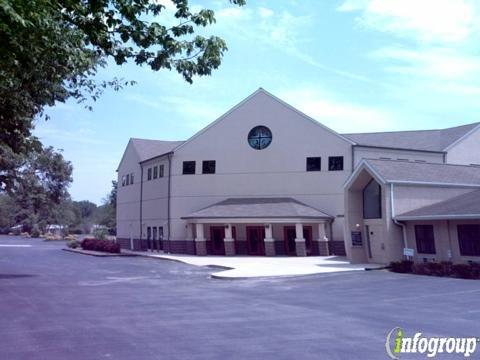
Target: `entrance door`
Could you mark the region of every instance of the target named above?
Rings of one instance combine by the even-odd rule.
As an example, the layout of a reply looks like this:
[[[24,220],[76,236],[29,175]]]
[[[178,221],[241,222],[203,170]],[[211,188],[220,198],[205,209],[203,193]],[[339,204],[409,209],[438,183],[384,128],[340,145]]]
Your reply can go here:
[[[248,249],[248,255],[264,255],[265,251],[264,250],[264,246],[265,230],[263,226],[250,226],[252,227],[247,226],[246,228]]]
[[[225,228],[223,227],[216,227],[212,226],[210,228],[211,250],[213,255],[225,255],[225,247],[224,243],[225,233]]]
[[[296,245],[295,241],[296,235],[296,230],[294,226],[285,226],[284,229],[284,239],[286,255],[289,256],[296,256]]]

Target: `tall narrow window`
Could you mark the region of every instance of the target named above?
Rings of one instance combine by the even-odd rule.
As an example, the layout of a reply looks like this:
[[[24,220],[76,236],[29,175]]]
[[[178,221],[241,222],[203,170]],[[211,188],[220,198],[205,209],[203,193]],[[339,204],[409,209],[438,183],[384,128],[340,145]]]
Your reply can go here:
[[[155,240],[157,240],[157,227],[153,227],[153,235],[152,239]]]
[[[126,184],[127,186],[130,185],[130,174],[127,174],[126,177]]]
[[[195,174],[195,161],[184,161],[183,164],[183,174]]]
[[[376,181],[372,179],[364,189],[363,192],[363,215],[364,219],[378,219],[382,217],[381,204],[381,187]]]
[[[147,227],[147,240],[151,240],[151,227]]]
[[[158,168],[159,167],[155,166],[153,168],[153,179],[157,179],[158,177]]]
[[[415,225],[415,235],[417,248],[417,252],[421,254],[434,254],[436,253],[434,237],[434,230],[433,225]]]
[[[160,165],[159,168],[159,176],[160,178],[164,177],[164,165]]]
[[[215,174],[216,168],[216,162],[217,161],[213,160],[202,161],[202,173],[205,174]]]
[[[159,240],[163,240],[163,235],[164,237],[163,232],[163,227],[158,227],[158,234]]]
[[[329,157],[329,171],[343,171],[344,167],[344,160],[343,156],[335,156],[333,157]]]
[[[122,177],[122,186],[126,186],[126,177],[124,174]]]
[[[321,171],[321,157],[307,157],[306,162],[306,171]]]
[[[147,180],[151,180],[152,178],[152,168],[148,168],[147,176]]]
[[[480,256],[480,225],[474,224],[467,224],[463,225],[458,225],[457,227],[460,255],[465,256]]]
[[[130,184],[133,184],[134,182],[134,173],[131,173],[130,176]]]

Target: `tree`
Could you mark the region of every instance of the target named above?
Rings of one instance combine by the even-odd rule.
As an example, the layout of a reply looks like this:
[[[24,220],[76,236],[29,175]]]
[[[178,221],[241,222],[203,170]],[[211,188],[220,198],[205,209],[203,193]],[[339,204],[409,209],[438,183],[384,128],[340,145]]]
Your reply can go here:
[[[187,0],[171,0],[175,6],[174,19],[178,24],[173,26],[161,24],[158,15],[164,15],[166,8],[159,1],[145,0],[98,0],[94,1],[76,0],[0,0],[0,191],[13,186],[21,156],[32,151],[39,151],[40,143],[32,134],[33,120],[44,111],[45,106],[52,106],[57,102],[64,102],[71,97],[82,103],[88,99],[95,101],[106,87],[112,87],[117,90],[129,83],[119,79],[97,83],[94,78],[98,68],[106,65],[109,58],[114,60],[119,66],[131,60],[138,65],[146,65],[156,71],[162,69],[176,70],[190,84],[195,76],[208,75],[220,65],[222,56],[227,49],[225,42],[217,36],[204,37],[194,34],[198,27],[205,27],[215,22],[214,11],[206,9],[195,12],[191,10]],[[241,6],[245,4],[245,0],[228,0],[233,4]]]
[[[24,225],[27,229],[31,229],[34,225],[38,224],[42,227],[48,223],[57,220],[57,216],[63,213],[57,208],[65,201],[69,200],[68,187],[72,181],[72,166],[69,161],[65,161],[62,155],[51,147],[49,147],[28,154],[19,169],[20,175],[9,190],[9,195],[13,199],[15,206],[15,222]]]
[[[98,224],[106,226],[109,228],[116,228],[116,211],[117,189],[117,181],[112,181],[112,187],[111,191],[104,200],[102,205],[97,208],[97,216],[96,216]]]

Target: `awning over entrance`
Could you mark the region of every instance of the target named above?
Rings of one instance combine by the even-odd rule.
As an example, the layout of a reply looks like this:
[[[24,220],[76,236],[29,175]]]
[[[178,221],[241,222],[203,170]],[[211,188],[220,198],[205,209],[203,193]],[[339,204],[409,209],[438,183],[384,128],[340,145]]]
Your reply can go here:
[[[251,221],[254,219],[267,219],[283,221],[287,219],[324,220],[329,220],[334,218],[332,216],[298,201],[292,198],[230,198],[202,209],[182,217],[182,219],[189,220],[212,219],[233,219]]]

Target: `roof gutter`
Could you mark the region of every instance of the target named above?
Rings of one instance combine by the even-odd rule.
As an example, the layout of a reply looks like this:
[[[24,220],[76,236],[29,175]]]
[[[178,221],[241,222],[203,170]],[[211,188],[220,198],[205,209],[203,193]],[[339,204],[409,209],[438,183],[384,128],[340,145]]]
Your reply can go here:
[[[168,157],[168,184],[167,205],[167,234],[168,248],[167,252],[169,253],[170,251],[171,229],[171,174],[172,164],[171,157],[173,153],[174,152],[170,152],[166,154]]]

